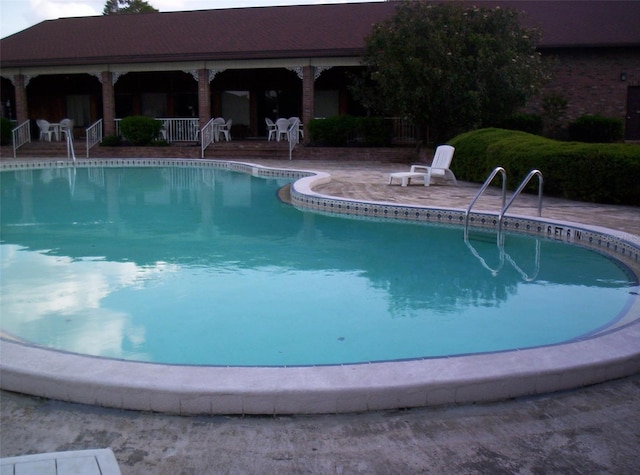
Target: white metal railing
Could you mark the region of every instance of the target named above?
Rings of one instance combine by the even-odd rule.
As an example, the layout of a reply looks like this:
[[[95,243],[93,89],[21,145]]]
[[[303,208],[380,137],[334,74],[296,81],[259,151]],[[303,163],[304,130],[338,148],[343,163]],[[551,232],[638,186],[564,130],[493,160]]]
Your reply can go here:
[[[287,131],[289,146],[289,160],[292,160],[292,152],[295,146],[295,145],[299,143],[299,139],[300,129],[299,127],[300,123],[299,119],[295,118],[291,123]]]
[[[393,133],[392,135],[394,143],[414,143],[418,141],[418,132],[416,126],[407,119],[400,117],[391,117],[384,120],[391,121]]]
[[[199,140],[199,119],[195,118],[155,118],[163,123],[163,127],[161,131],[164,140],[168,142],[190,141],[191,142]]]
[[[205,149],[211,144],[215,141],[216,136],[217,132],[217,128],[212,117],[207,124],[202,128],[200,132],[201,140],[201,158],[204,158]]]
[[[17,149],[26,143],[31,143],[30,122],[26,121],[20,125],[12,130],[13,155],[15,159],[17,150]]]
[[[162,123],[161,135],[164,140],[170,143],[183,141],[186,142],[193,142],[199,140],[200,131],[198,118],[154,118]],[[120,123],[122,119],[114,119],[115,124],[116,134],[122,136],[120,128]]]
[[[95,145],[102,142],[103,136],[103,121],[104,120],[100,119],[85,130],[86,134],[86,157],[89,158],[89,150]]]

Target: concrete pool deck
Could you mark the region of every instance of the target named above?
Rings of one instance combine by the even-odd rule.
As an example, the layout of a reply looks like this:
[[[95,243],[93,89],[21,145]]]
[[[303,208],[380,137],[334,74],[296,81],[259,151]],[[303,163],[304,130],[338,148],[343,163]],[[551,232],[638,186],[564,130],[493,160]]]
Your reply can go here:
[[[434,434],[428,430],[411,436],[402,429],[399,433],[379,423],[381,418],[385,420],[394,420],[395,424],[406,427],[413,434],[416,430],[411,421],[402,423],[408,417],[416,421],[424,416],[438,420],[438,413],[445,419],[439,419],[446,427],[446,414],[457,411],[463,420],[471,408],[422,409],[403,412],[379,413],[357,416],[325,416],[294,418],[282,418],[266,419],[273,422],[273,432],[264,439],[260,433],[252,433],[251,430],[265,430],[251,424],[242,424],[248,419],[230,418],[202,418],[184,419],[195,424],[199,421],[208,421],[215,425],[215,421],[223,420],[227,423],[238,424],[238,430],[243,432],[242,427],[253,426],[246,435],[251,438],[263,440],[272,449],[267,449],[263,457],[257,456],[254,461],[242,456],[237,461],[220,453],[218,462],[203,452],[203,446],[194,442],[193,447],[199,455],[190,464],[187,459],[189,451],[175,432],[175,442],[169,443],[165,438],[155,446],[149,439],[136,445],[144,437],[133,435],[134,440],[127,439],[127,443],[137,447],[143,452],[151,453],[151,445],[155,449],[162,450],[172,458],[179,452],[186,466],[193,467],[190,473],[295,473],[306,467],[311,467],[309,471],[319,473],[352,473],[356,472],[371,473],[414,473],[438,466],[439,461],[443,461],[449,457],[441,452],[438,460],[433,452],[430,457],[425,450],[419,451],[426,457],[422,459],[410,450],[406,450],[406,446],[420,447],[428,441],[424,438],[437,437],[437,430]],[[479,441],[480,447],[475,453],[470,454],[463,450],[469,457],[461,455],[456,463],[447,467],[459,468],[450,471],[458,473],[472,473],[476,471],[494,471],[500,468],[504,470],[511,466],[511,471],[517,471],[521,467],[528,467],[529,471],[535,471],[535,467],[546,466],[553,471],[554,465],[545,465],[550,462],[557,463],[556,470],[561,471],[577,463],[585,471],[606,471],[610,467],[615,469],[609,473],[622,473],[632,471],[626,468],[638,467],[638,455],[623,446],[634,444],[633,440],[638,438],[638,425],[639,404],[637,392],[638,380],[637,376],[620,381],[608,383],[567,393],[565,395],[581,397],[585,394],[599,394],[598,388],[604,388],[605,395],[610,394],[612,385],[621,384],[633,397],[625,396],[625,415],[619,417],[614,429],[627,426],[626,439],[619,439],[620,448],[610,445],[613,439],[603,435],[602,441],[599,436],[595,437],[600,449],[582,447],[584,461],[572,460],[568,457],[563,461],[551,461],[546,458],[552,456],[552,450],[547,453],[544,459],[539,459],[531,465],[521,459],[522,453],[512,458],[510,454],[514,448],[507,443],[505,447],[499,442],[492,448],[484,442]],[[386,184],[388,173],[403,168],[397,165],[371,162],[363,163],[312,162],[261,160],[253,160],[249,162],[277,168],[286,168],[309,169],[329,172],[332,176],[332,181],[315,189],[320,193],[370,201],[380,201],[457,208],[465,208],[477,189],[477,185],[462,184],[458,187],[430,187],[414,186],[403,188],[396,186],[390,187]],[[615,207],[569,202],[545,198],[543,210],[544,217],[603,226],[640,236],[640,213],[638,208],[630,207]],[[127,419],[149,417],[143,424],[152,425],[153,421],[164,421],[168,424],[174,425],[170,416],[148,415],[141,415],[56,403],[37,401],[27,397],[4,394],[2,403],[2,444],[0,451],[1,456],[18,455],[27,451],[17,452],[14,444],[14,451],[5,451],[6,443],[13,444],[13,438],[5,435],[8,422],[15,433],[20,424],[19,420],[37,407],[52,406],[58,408],[53,412],[63,412],[68,416],[80,407],[80,412],[89,411],[79,419],[94,419],[101,420],[101,415],[116,415],[128,414]],[[360,445],[353,436],[338,442],[339,446],[330,447],[322,444],[314,450],[313,441],[308,433],[305,439],[311,446],[298,443],[302,428],[297,426],[301,420],[311,421],[310,426],[319,426],[348,424],[363,425],[355,430],[370,436],[369,443],[395,445],[393,437],[398,437],[406,442],[402,446],[401,454],[395,456],[379,448],[366,444]],[[123,473],[180,473],[171,462],[165,459],[156,452],[155,463],[153,454],[149,457],[141,456],[144,460],[139,464],[133,461],[130,472],[123,466]],[[533,197],[521,196],[512,209],[514,213],[532,215],[536,205],[526,201]],[[64,443],[53,446],[37,443],[29,448],[29,452],[38,452],[63,449]],[[516,404],[510,409],[519,408],[520,403],[506,402],[479,406],[491,412],[497,407],[499,413],[505,405]],[[553,403],[558,396],[545,396],[525,400],[526,405],[541,400]],[[577,425],[577,430],[596,426],[601,427],[604,417],[597,422],[592,421]],[[290,421],[292,425],[284,435],[280,433],[278,427],[284,428],[287,424],[278,425],[278,421]],[[538,439],[540,434],[534,426],[525,424],[528,430],[532,429],[531,438]],[[611,453],[624,454],[625,462],[614,462]],[[318,465],[320,460],[312,456],[319,450],[323,452],[322,458],[324,465]],[[528,438],[526,434],[511,434],[522,443]],[[456,450],[454,445],[445,444],[441,446],[448,453]],[[592,404],[579,399],[572,404],[588,407]],[[354,451],[343,452],[339,449],[343,444],[353,447]],[[112,442],[105,440],[101,445],[110,445],[119,457],[118,447],[113,447]],[[280,440],[284,445],[278,452],[276,439]],[[446,473],[445,465],[441,465],[442,470],[432,470],[438,473]],[[332,437],[331,433],[317,436],[321,441],[325,437]],[[235,440],[238,445],[248,444],[240,438]],[[220,443],[218,439],[209,439],[203,436],[213,444]],[[604,459],[597,459],[603,452],[608,452]],[[474,428],[488,436],[479,425]],[[311,459],[305,457],[307,451],[311,451]],[[579,437],[572,442],[581,445]],[[79,429],[78,436],[83,441],[81,433],[83,429]],[[100,441],[94,438],[90,443],[96,444]],[[376,426],[373,431],[366,429],[372,425]],[[74,426],[80,428],[79,421],[75,421]],[[122,455],[125,456],[126,447],[122,447]],[[468,420],[463,425],[468,423],[473,427],[473,422]],[[477,447],[474,440],[469,445]],[[331,454],[331,450],[335,451],[335,458]],[[465,430],[461,427],[460,437]],[[464,442],[457,449],[465,447]],[[172,466],[175,470],[164,469]],[[470,438],[474,437],[470,429]],[[85,447],[73,446],[73,449]],[[495,426],[490,430],[498,430]],[[461,444],[462,438],[456,442]],[[132,456],[140,458],[140,454]],[[138,429],[144,431],[144,426]],[[257,465],[251,465],[255,460]],[[558,411],[557,416],[563,415]],[[478,205],[481,209],[485,205]],[[65,424],[63,418],[60,423]],[[358,464],[351,464],[357,460]]]

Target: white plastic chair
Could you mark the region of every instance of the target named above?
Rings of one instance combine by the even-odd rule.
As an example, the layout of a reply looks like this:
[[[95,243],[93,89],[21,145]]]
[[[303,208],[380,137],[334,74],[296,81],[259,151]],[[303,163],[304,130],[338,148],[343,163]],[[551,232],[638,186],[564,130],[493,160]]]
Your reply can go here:
[[[230,131],[232,123],[232,119],[228,119],[225,124],[218,125],[218,134],[220,134],[224,135],[226,141],[230,141]]]
[[[401,186],[408,186],[413,178],[424,178],[424,186],[429,186],[434,178],[446,181],[452,181],[454,185],[458,185],[454,174],[449,168],[454,154],[455,148],[449,145],[442,145],[437,147],[431,166],[419,165],[412,165],[409,172],[401,172],[391,173],[389,177],[389,185],[391,185],[394,178],[401,180]]]
[[[289,120],[284,118],[281,118],[276,121],[277,133],[277,141],[280,141],[282,135],[286,140],[288,136],[288,131],[290,124]]]
[[[224,118],[220,117],[218,117],[213,120],[214,132],[214,141],[219,141],[219,134],[220,126],[224,126],[225,122]]]
[[[268,141],[270,141],[274,136],[274,139],[277,132],[277,127],[276,125],[270,118],[266,117],[265,120],[267,127],[268,137]]]
[[[297,131],[300,136],[300,137],[304,139],[304,136],[302,123],[298,117],[290,117],[289,120],[290,125],[296,125]]]
[[[71,136],[73,136],[73,122],[70,118],[66,118],[60,121],[60,130],[62,134],[62,138],[63,136],[64,138],[66,133],[67,137]]]
[[[51,141],[54,131],[52,127],[48,121],[41,119],[36,121],[36,122],[40,130],[39,140],[46,140]]]

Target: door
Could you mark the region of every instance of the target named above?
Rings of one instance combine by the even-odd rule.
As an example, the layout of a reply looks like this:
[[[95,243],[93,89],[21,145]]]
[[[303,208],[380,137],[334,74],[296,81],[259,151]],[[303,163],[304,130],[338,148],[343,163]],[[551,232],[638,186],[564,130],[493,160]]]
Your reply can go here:
[[[640,86],[628,87],[627,106],[627,111],[625,129],[625,140],[633,140],[635,141],[640,140]]]

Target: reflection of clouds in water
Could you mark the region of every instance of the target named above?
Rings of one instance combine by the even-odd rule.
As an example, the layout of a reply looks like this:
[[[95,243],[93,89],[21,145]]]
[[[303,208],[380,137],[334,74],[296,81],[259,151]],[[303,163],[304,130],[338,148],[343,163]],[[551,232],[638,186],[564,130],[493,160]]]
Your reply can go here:
[[[141,287],[153,275],[171,270],[171,266],[161,262],[152,267],[140,267],[130,262],[110,262],[95,258],[75,260],[65,256],[54,256],[26,250],[17,245],[2,245],[1,265],[2,271],[0,308],[2,317],[2,328],[10,333],[27,338],[33,323],[39,321],[38,328],[53,338],[51,345],[71,351],[97,355],[118,357],[122,355],[124,341],[134,348],[145,340],[145,328],[131,325],[129,314],[102,307],[101,302],[113,292],[126,287]],[[61,319],[55,317],[64,316],[72,331],[59,327]]]

